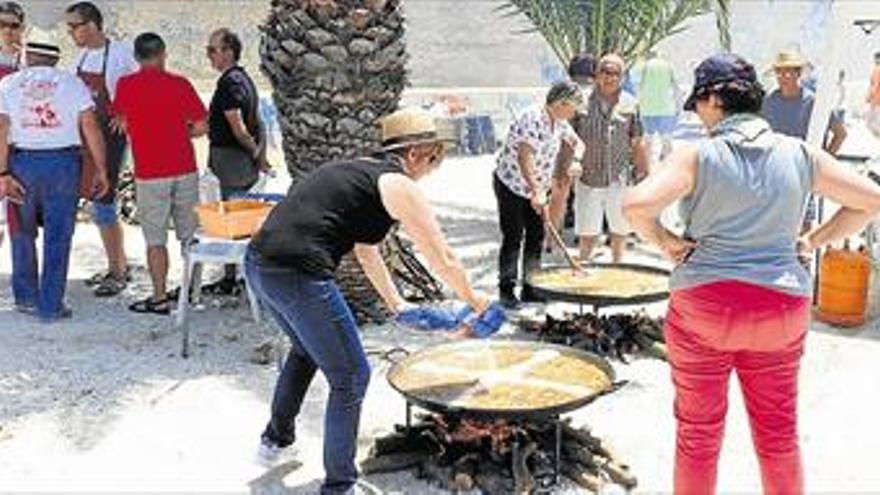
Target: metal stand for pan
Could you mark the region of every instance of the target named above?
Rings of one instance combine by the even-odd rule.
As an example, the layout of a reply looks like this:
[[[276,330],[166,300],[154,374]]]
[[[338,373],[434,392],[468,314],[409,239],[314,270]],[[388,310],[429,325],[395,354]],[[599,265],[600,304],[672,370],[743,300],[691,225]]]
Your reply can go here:
[[[503,419],[511,422],[526,421],[551,423],[555,429],[554,462],[554,474],[557,485],[560,481],[562,452],[562,415],[585,406],[601,396],[614,390],[613,386],[608,390],[596,391],[565,403],[550,407],[539,406],[514,410],[494,409],[471,409],[454,406],[438,396],[423,396],[403,388],[397,383],[396,378],[404,367],[415,365],[425,355],[440,348],[449,352],[455,352],[457,346],[464,348],[474,344],[466,341],[428,348],[410,355],[396,363],[389,371],[387,377],[390,385],[404,396],[406,407],[405,427],[410,432],[413,426],[412,413],[413,407],[417,406],[428,411],[454,417],[489,421]],[[613,385],[615,379],[614,370],[607,361],[596,355],[580,350],[558,345],[538,342],[524,342],[506,341],[504,342],[486,342],[479,345],[498,345],[530,349],[538,351],[551,349],[585,361],[594,365],[603,372]]]

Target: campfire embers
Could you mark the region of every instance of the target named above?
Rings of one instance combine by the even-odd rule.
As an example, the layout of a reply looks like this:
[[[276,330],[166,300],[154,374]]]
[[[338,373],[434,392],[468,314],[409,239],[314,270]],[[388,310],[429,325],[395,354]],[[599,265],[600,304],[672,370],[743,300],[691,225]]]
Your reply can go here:
[[[662,331],[663,319],[654,319],[643,313],[615,314],[604,316],[567,314],[560,320],[547,314],[544,321],[524,321],[522,325],[526,332],[534,334],[542,341],[570,346],[591,352],[604,357],[614,358],[627,362],[626,356],[639,354],[666,360],[666,354]]]
[[[560,423],[555,420],[509,421],[498,420],[487,422],[433,414],[420,416],[418,423],[409,427],[397,425],[394,433],[376,440],[368,458],[360,465],[365,474],[413,469],[416,476],[449,491],[478,489],[487,494],[521,494],[550,492],[557,484],[557,474],[565,476],[580,486],[596,492],[606,483],[615,483],[628,490],[636,486],[636,479],[602,439],[595,437],[587,428],[575,428],[564,422]]]

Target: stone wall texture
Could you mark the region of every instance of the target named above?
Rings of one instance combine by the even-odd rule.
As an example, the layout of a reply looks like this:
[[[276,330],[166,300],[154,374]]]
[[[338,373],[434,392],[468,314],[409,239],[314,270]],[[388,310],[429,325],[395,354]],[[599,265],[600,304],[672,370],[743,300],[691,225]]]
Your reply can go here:
[[[407,39],[411,57],[410,76],[412,85],[421,87],[454,86],[533,86],[541,84],[541,64],[552,60],[540,37],[534,34],[513,34],[523,27],[521,20],[502,17],[496,10],[500,2],[493,0],[406,0],[405,11],[408,20]],[[150,30],[162,34],[169,46],[169,58],[173,69],[184,73],[197,82],[204,83],[216,78],[205,58],[204,49],[209,33],[217,27],[226,26],[240,34],[245,45],[244,65],[256,69],[258,61],[259,26],[268,12],[269,0],[101,0],[96,2],[104,10],[108,32],[131,39],[141,32]],[[72,55],[73,49],[61,24],[61,15],[68,2],[49,0],[24,2],[33,23],[53,29],[59,41],[65,43],[65,54]]]
[[[518,88],[543,86],[558,73],[560,67],[537,33],[521,34],[527,26],[523,18],[505,18],[497,10],[502,0],[405,0],[405,10],[408,20],[407,36],[410,55],[410,83],[417,88],[448,87],[495,87]],[[203,54],[208,33],[216,27],[227,26],[237,31],[244,39],[246,51],[244,64],[256,74],[259,26],[266,14],[271,0],[96,0],[107,12],[109,30],[129,38],[144,30],[154,30],[166,37],[170,46],[170,58],[173,68],[184,73],[206,89],[215,78]],[[823,25],[827,18],[821,12],[830,0],[733,0],[732,18],[734,50],[765,68],[779,49],[797,45],[815,60],[819,54]],[[664,41],[660,48],[673,61],[683,85],[689,82],[692,69],[702,58],[718,49],[713,15],[694,18],[687,30]],[[873,52],[880,49],[880,29],[868,37],[854,27],[838,34],[840,42],[848,47],[836,65],[846,70],[848,82],[863,81],[869,73]],[[64,0],[22,0],[36,24],[58,28],[61,13],[68,2]],[[834,2],[834,15],[848,18],[880,18],[880,0],[838,0]],[[68,41],[63,29],[56,29],[59,40]]]

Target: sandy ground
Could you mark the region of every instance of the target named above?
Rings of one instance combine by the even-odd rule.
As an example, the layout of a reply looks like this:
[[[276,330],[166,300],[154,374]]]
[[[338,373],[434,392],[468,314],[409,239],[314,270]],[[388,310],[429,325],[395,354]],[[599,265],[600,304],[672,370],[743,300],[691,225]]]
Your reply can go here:
[[[191,359],[180,358],[180,336],[167,317],[138,316],[126,310],[126,304],[149,291],[139,230],[127,228],[128,255],[141,266],[131,287],[119,299],[95,300],[81,282],[104,264],[94,226],[82,225],[77,230],[68,292],[75,318],[62,324],[44,325],[10,310],[8,241],[0,253],[0,492],[80,491],[85,492],[250,492],[273,494],[315,492],[322,474],[321,437],[326,384],[319,376],[307,399],[299,425],[298,455],[269,472],[253,463],[254,450],[266,418],[276,371],[274,366],[250,363],[251,350],[276,332],[270,324],[252,324],[245,302],[208,307],[192,316],[194,351]],[[880,492],[880,470],[875,468],[880,439],[877,428],[880,382],[880,328],[875,324],[852,330],[837,330],[815,323],[803,364],[800,402],[802,439],[809,492]],[[639,478],[639,492],[662,492],[670,489],[674,440],[671,387],[666,363],[641,359],[630,364],[613,363],[619,378],[631,381],[627,387],[570,416],[576,424],[586,423],[611,441]],[[454,246],[482,288],[492,289],[498,237],[490,180],[491,158],[455,158],[423,184]],[[375,371],[364,406],[360,452],[363,456],[371,440],[404,420],[404,401],[384,382],[389,363],[380,357],[383,350],[400,345],[412,350],[438,340],[387,325],[364,328],[364,336]],[[727,436],[722,456],[719,485],[721,492],[758,492],[759,476],[739,391],[733,379]],[[382,493],[431,493],[432,489],[407,474],[369,477],[366,481]],[[640,261],[658,262],[650,252],[642,250],[636,256]],[[507,328],[498,338],[516,337],[514,328]],[[663,303],[648,308],[654,313],[662,313]],[[179,278],[179,265],[173,266],[172,280]]]

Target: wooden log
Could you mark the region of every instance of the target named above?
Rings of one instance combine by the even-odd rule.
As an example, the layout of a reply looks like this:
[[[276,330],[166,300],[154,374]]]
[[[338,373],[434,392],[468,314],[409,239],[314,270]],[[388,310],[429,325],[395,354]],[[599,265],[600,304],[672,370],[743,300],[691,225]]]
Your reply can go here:
[[[598,470],[599,466],[588,447],[581,443],[565,440],[562,444],[562,451],[563,457],[579,463],[590,468],[594,471]]]
[[[377,438],[373,445],[371,454],[375,457],[399,453],[412,452],[425,452],[436,453],[438,449],[436,444],[428,437],[417,433],[412,432],[410,433],[394,433],[384,437]]]
[[[603,489],[605,481],[599,475],[591,473],[585,468],[575,463],[564,463],[561,467],[562,474],[566,476],[579,486],[594,493],[598,493]]]
[[[666,361],[668,361],[668,355],[665,344],[658,342],[654,342],[651,346],[644,351],[646,355],[659,359]]]
[[[410,469],[420,465],[432,457],[433,454],[429,452],[405,452],[403,453],[386,455],[375,457],[369,457],[363,460],[360,465],[361,472],[367,475],[371,474],[395,472]]]
[[[599,465],[602,471],[606,473],[611,480],[629,490],[634,489],[638,483],[637,478],[629,472],[628,468],[610,460],[606,460]]]
[[[537,451],[538,445],[534,442],[530,442],[523,447],[520,447],[519,442],[515,442],[513,446],[512,457],[512,469],[514,481],[514,493],[518,495],[528,495],[534,490],[536,483],[528,465],[529,458]]]
[[[593,436],[590,432],[582,429],[577,429],[568,424],[563,424],[563,437],[568,437],[585,446],[593,453],[617,463],[618,459],[614,451],[606,441]]]

